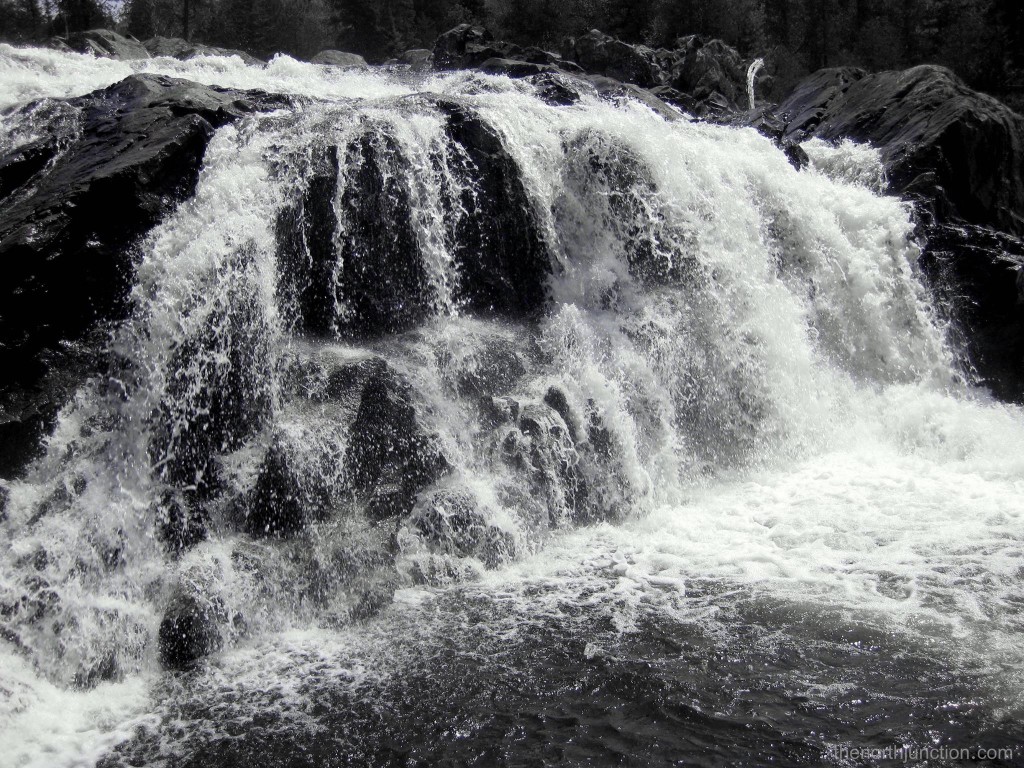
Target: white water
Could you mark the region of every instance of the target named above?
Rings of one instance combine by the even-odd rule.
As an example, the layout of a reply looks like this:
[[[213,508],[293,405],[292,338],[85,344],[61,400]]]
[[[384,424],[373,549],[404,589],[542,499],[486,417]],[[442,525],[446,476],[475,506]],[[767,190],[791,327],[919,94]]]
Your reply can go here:
[[[756,107],[755,102],[755,87],[756,77],[764,65],[764,59],[758,58],[753,61],[748,68],[747,75],[747,90],[749,109],[753,111]]]
[[[273,403],[273,426],[313,465],[343,452],[352,409],[332,403],[314,405],[282,395],[280,370],[287,359],[338,361],[380,352],[412,382],[421,417],[438,433],[458,483],[472,488],[492,524],[512,538],[519,558],[492,571],[472,556],[457,565],[484,590],[516,596],[537,581],[556,585],[556,601],[584,593],[626,632],[639,612],[656,610],[683,621],[710,621],[706,603],[688,601],[688,584],[717,581],[747,593],[832,608],[936,645],[939,654],[990,669],[1011,700],[1020,696],[1020,557],[1024,546],[1024,415],[963,385],[917,275],[908,210],[880,193],[883,176],[876,152],[853,145],[806,144],[813,168],[800,174],[757,132],[662,119],[638,104],[612,105],[586,95],[578,107],[548,108],[523,83],[463,73],[404,83],[384,73],[341,73],[279,57],[262,69],[224,58],[122,62],[0,45],[0,108],[90,92],[136,71],[162,72],[210,84],[303,94],[325,100],[296,115],[263,115],[220,130],[210,145],[196,196],[150,234],[139,270],[136,316],[119,332],[115,346],[136,365],[124,382],[127,402],[90,384],[65,411],[47,456],[26,480],[10,483],[9,520],[0,526],[2,599],[57,597],[43,621],[12,624],[25,650],[0,646],[0,738],[16,766],[88,764],[158,707],[146,693],[160,675],[154,643],[161,613],[175,582],[199,583],[246,622],[226,631],[222,684],[277,637],[344,638],[345,596],[316,611],[293,599],[298,560],[367,534],[356,516],[322,524],[296,544],[251,539],[225,523],[177,562],[153,538],[156,483],[147,451],[154,413],[167,389],[175,348],[243,301],[256,308],[270,365],[264,386]],[[433,318],[413,334],[374,345],[300,341],[289,333],[288,309],[277,304],[274,220],[309,173],[302,161],[318,141],[345,145],[367,127],[391,135],[410,164],[403,176],[432,293]],[[460,182],[438,112],[420,92],[463,97],[497,130],[521,170],[555,264],[549,311],[534,328],[463,317],[451,295],[460,282],[444,220]],[[615,471],[594,481],[603,522],[574,531],[562,489],[539,501],[514,492],[522,477],[494,459],[491,442],[451,384],[496,344],[509,344],[530,362],[514,394],[536,400],[557,383],[578,415],[592,402],[611,435]],[[432,554],[414,532],[403,528],[398,599],[381,621],[416,613],[433,591],[409,582],[416,560]],[[271,431],[268,427],[222,458],[229,487],[250,483]],[[114,654],[118,680],[79,691],[74,677]],[[73,489],[68,503],[36,521],[38,506],[59,484]],[[646,244],[650,280],[630,272],[629,260],[637,243]],[[28,119],[17,124],[20,142],[51,128]],[[118,567],[104,567],[104,551],[120,550]],[[257,662],[258,675],[273,675],[274,659]],[[209,374],[197,368],[192,397]],[[41,548],[48,554],[41,568],[31,562]],[[187,396],[175,414],[189,419]]]

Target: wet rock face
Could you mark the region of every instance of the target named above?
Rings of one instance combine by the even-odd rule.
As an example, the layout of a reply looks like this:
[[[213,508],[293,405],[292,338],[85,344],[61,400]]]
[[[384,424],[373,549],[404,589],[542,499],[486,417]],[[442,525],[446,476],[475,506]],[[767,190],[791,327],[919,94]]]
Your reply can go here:
[[[193,488],[201,496],[215,492],[218,485],[216,459],[219,455],[236,449],[267,422],[272,406],[272,357],[269,326],[254,288],[239,283],[231,290],[225,307],[213,307],[202,332],[186,340],[174,351],[169,368],[169,377],[156,421],[149,452],[162,480],[177,488]]]
[[[406,163],[393,137],[372,130],[344,149],[328,145],[317,150],[301,201],[283,210],[277,224],[280,292],[296,329],[327,336],[372,337],[408,330],[425,317],[430,307],[431,294],[413,227],[409,194],[402,182]],[[335,236],[339,223],[335,203],[341,163],[345,168],[345,186],[340,198],[340,212],[344,225],[340,244]]]
[[[330,505],[333,487],[332,468],[340,463],[341,457],[313,451],[314,456],[305,455],[300,445],[279,436],[273,441],[260,467],[255,486],[249,495],[245,528],[251,535],[284,537],[300,533],[308,524],[326,518]]]
[[[158,635],[158,647],[161,663],[169,669],[184,670],[194,666],[200,659],[222,647],[223,639],[219,628],[223,612],[215,603],[182,589],[173,597],[160,624]]]
[[[352,426],[345,458],[348,485],[366,505],[367,516],[374,520],[407,515],[413,508],[418,493],[449,472],[450,466],[441,451],[436,437],[426,431],[420,423],[411,399],[411,387],[397,373],[381,364],[369,378],[363,389],[357,414]]]
[[[476,557],[488,567],[493,568],[513,558],[516,550],[516,543],[513,535],[492,522],[485,507],[473,493],[465,488],[454,487],[440,489],[424,494],[411,515],[410,524],[420,535],[442,553],[458,557]]]
[[[0,160],[0,260],[4,264],[0,290],[0,420],[11,433],[25,433],[24,446],[5,462],[8,477],[29,461],[39,436],[47,431],[55,413],[95,364],[91,355],[103,345],[103,322],[121,320],[127,310],[127,296],[135,276],[131,246],[171,209],[194,191],[203,155],[215,128],[275,102],[265,95],[211,88],[163,76],[136,75],[101,91],[65,102],[78,111],[78,130],[66,147],[54,137],[31,144]]]
[[[953,308],[957,323],[954,341],[967,351],[968,363],[978,375],[980,382],[1002,400],[1024,402],[1024,270],[1024,241],[989,228],[960,224],[937,224],[927,228],[927,245],[919,261],[936,292],[940,305]]]
[[[937,200],[938,213],[945,219],[952,214],[971,224],[990,226],[1019,237],[1024,235],[1024,118],[993,98],[971,90],[948,69],[927,65],[903,71],[868,74],[856,69],[824,69],[804,80],[778,108],[778,114],[789,114],[786,136],[793,138],[851,139],[869,143],[881,149],[892,192]]]
[[[157,506],[157,535],[170,553],[177,555],[205,540],[208,535],[208,517],[201,506],[191,504],[183,494],[165,493]]]
[[[495,130],[489,126],[473,111],[457,102],[439,101],[439,106],[448,116],[448,131],[451,138],[465,150],[469,163],[465,170],[473,186],[461,195],[464,214],[458,218],[453,236],[456,257],[462,281],[459,301],[472,311],[483,315],[528,316],[538,313],[545,305],[547,298],[547,280],[551,267],[551,258],[540,232],[518,167]]]
[[[1024,264],[1024,124],[1024,118],[991,97],[972,91],[950,71],[937,66],[920,66],[905,71],[870,74],[851,68],[821,70],[800,83],[776,111],[789,118],[785,136],[791,140],[851,138],[880,148],[892,192],[918,203],[920,236],[927,244],[921,264],[954,320],[969,362],[976,370],[980,380],[1002,399],[1024,401],[1024,352],[1018,266]]]

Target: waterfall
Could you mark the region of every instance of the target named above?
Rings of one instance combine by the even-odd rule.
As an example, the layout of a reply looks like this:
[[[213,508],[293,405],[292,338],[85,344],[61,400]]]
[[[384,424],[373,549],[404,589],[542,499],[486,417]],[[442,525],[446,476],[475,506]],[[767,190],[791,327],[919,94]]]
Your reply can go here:
[[[961,381],[941,323],[915,267],[919,249],[907,206],[878,192],[882,161],[873,150],[815,144],[810,168],[800,173],[756,131],[662,118],[637,102],[608,102],[583,89],[575,106],[550,106],[530,83],[476,74],[339,73],[279,56],[263,70],[229,59],[121,61],[0,46],[5,105],[86,92],[139,70],[302,95],[301,108],[253,115],[218,130],[206,152],[196,193],[155,227],[140,244],[131,316],[111,334],[106,372],[87,382],[62,412],[44,457],[7,488],[0,589],[3,664],[17,672],[12,699],[0,699],[0,727],[26,730],[15,748],[29,754],[35,723],[73,697],[80,713],[48,735],[68,754],[101,753],[145,725],[146,689],[162,669],[160,634],[171,610],[196,610],[212,624],[209,651],[245,654],[258,640],[318,626],[341,630],[458,584],[498,585],[529,562],[594,563],[648,595],[635,603],[682,610],[662,594],[693,574],[831,596],[878,607],[880,584],[902,583],[901,564],[925,558],[897,522],[869,511],[875,490],[859,483],[873,461],[913,509],[912,475],[929,459],[965,469],[994,506],[1020,511],[1000,473],[1013,473],[992,443],[1020,445],[1022,430],[1017,412],[975,401]],[[963,486],[922,470],[920,494],[941,511],[908,521],[937,552],[957,549],[940,529]],[[628,570],[600,554],[540,555],[569,531],[590,531],[622,548],[641,547]],[[914,609],[940,615],[967,597],[955,575],[936,570],[934,582],[915,587]],[[1004,560],[1022,539],[1005,516],[956,523]],[[892,549],[860,568],[846,565],[874,536]],[[997,578],[971,601],[1000,603],[1005,585]],[[6,127],[8,143],[48,125],[24,122]],[[761,61],[747,70],[750,107]],[[832,487],[849,492],[848,503],[831,501]],[[103,711],[96,685],[116,702]]]
[[[755,102],[755,81],[758,74],[765,64],[763,58],[757,58],[749,66],[747,72],[747,90],[749,109],[753,111],[756,107]]]

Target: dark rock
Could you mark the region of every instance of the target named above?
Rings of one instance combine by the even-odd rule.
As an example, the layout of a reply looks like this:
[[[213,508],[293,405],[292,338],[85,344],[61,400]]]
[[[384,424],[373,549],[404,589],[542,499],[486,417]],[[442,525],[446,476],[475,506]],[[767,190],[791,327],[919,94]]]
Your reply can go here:
[[[464,170],[471,184],[462,194],[463,215],[457,217],[454,231],[455,255],[462,279],[458,297],[460,302],[473,311],[484,315],[531,316],[539,312],[547,302],[547,278],[551,269],[551,258],[540,232],[519,168],[504,146],[499,134],[469,107],[453,101],[441,100],[437,104],[448,116],[448,133],[452,140],[464,148],[469,162]]]
[[[433,51],[433,66],[438,70],[466,69],[476,67],[491,58],[515,58],[515,54],[522,50],[517,46],[504,43],[495,43],[492,34],[484,27],[467,24],[462,24],[437,37]]]
[[[920,263],[937,296],[939,306],[950,310],[955,322],[955,340],[966,353],[966,362],[977,382],[987,387],[1001,400],[1024,402],[1024,241],[989,228],[961,223],[934,224],[924,229],[926,244]]]
[[[91,53],[97,56],[124,60],[147,59],[151,57],[145,46],[133,38],[128,38],[110,30],[102,29],[96,29],[87,31],[74,33],[66,38],[66,45],[73,50],[82,53]]]
[[[315,55],[310,61],[315,64],[327,65],[344,69],[368,69],[368,65],[366,61],[362,56],[352,53],[335,50],[324,50]]]
[[[389,368],[381,368],[372,375],[365,385],[351,433],[345,459],[348,485],[361,497],[369,503],[367,515],[375,520],[408,514],[414,506],[416,495],[449,471],[449,464],[441,452],[436,437],[426,432],[419,421],[412,401],[410,385]]]
[[[258,292],[239,278],[230,288],[227,300],[211,311],[204,329],[197,337],[184,339],[174,352],[168,367],[168,379],[157,417],[150,453],[161,479],[177,488],[194,488],[202,496],[217,490],[216,456],[240,447],[247,438],[264,426],[270,414],[272,402],[272,355],[270,347],[270,330]]]
[[[666,84],[654,50],[642,45],[632,45],[618,40],[595,29],[584,35],[568,41],[563,55],[580,66],[585,72],[601,75],[645,88]]]
[[[180,670],[191,668],[203,657],[221,648],[223,641],[219,626],[224,609],[205,598],[182,589],[171,599],[160,625],[158,635],[159,655],[162,664],[169,669]]]
[[[914,201],[918,205],[919,235],[927,244],[922,264],[960,334],[968,359],[981,381],[1004,399],[1024,401],[1024,378],[1021,374],[1022,345],[1018,294],[1020,239],[1024,234],[1024,118],[989,96],[972,91],[950,71],[936,66],[920,66],[905,71],[870,74],[854,69],[823,69],[801,82],[777,110],[788,117],[786,138],[799,141],[814,136],[829,140],[848,138],[878,147],[887,172],[890,192]]]
[[[407,188],[401,183],[407,163],[394,139],[383,132],[365,133],[347,152],[347,184],[340,203],[347,215],[348,229],[341,256],[343,267],[339,298],[346,308],[338,324],[343,332],[353,335],[391,333],[412,328],[428,314],[431,304],[425,269],[412,223],[412,208]]]
[[[1024,235],[1024,118],[993,98],[972,90],[946,68],[927,65],[903,71],[872,74],[850,69],[822,70],[802,81],[776,111],[789,117],[786,136],[799,141],[814,136],[828,140],[848,138],[880,148],[893,194],[904,194],[909,188],[949,204],[954,215],[973,225],[991,226],[1019,237]]]
[[[711,107],[717,106],[726,110],[735,110],[746,100],[746,67],[742,58],[736,50],[720,40],[691,35],[677,40],[670,66],[664,68],[670,75],[664,83]],[[716,94],[723,98],[715,98]]]
[[[443,553],[460,557],[477,557],[488,567],[493,568],[515,557],[516,545],[514,536],[489,520],[486,509],[470,490],[463,488],[456,487],[439,489],[424,494],[418,502],[410,520],[411,525],[427,540]]]
[[[330,503],[329,477],[300,455],[300,448],[278,437],[271,445],[260,468],[255,487],[250,496],[245,528],[250,534],[260,536],[288,536],[301,532],[309,523],[324,519]]]
[[[429,71],[432,67],[433,63],[433,51],[426,49],[411,49],[404,52],[399,58],[399,62],[409,66],[410,71],[417,72]]]
[[[9,515],[7,509],[10,497],[10,490],[5,486],[0,484],[0,522],[3,522],[7,520]]]
[[[502,58],[490,58],[480,64],[478,69],[486,74],[501,75],[516,79],[548,74],[555,74],[559,72],[558,68],[548,64],[541,64]]]
[[[100,92],[64,101],[80,113],[81,131],[58,154],[54,138],[45,139],[0,159],[0,185],[6,194],[0,201],[0,258],[5,267],[0,286],[0,422],[13,441],[5,441],[4,473],[9,477],[33,457],[39,435],[50,428],[55,413],[94,366],[105,337],[102,322],[123,319],[134,274],[132,245],[180,201],[193,193],[206,145],[216,128],[252,111],[284,103],[262,94],[217,89],[157,75],[134,75]]]
[[[238,56],[246,64],[251,66],[264,64],[264,62],[248,53],[237,49],[229,49],[193,43],[180,38],[171,38],[158,36],[145,41],[143,44],[150,55],[154,57],[161,56],[171,57],[181,60],[186,60],[203,56]]]
[[[546,72],[529,78],[531,82],[536,88],[537,96],[548,104],[554,106],[570,106],[578,103],[581,98],[581,82],[575,78],[571,78],[557,72]]]
[[[208,516],[201,506],[192,507],[186,498],[179,494],[165,493],[156,508],[157,528],[157,535],[170,553],[177,555],[205,540],[208,535]]]
[[[367,132],[342,151],[332,145],[316,151],[305,192],[298,204],[284,209],[277,223],[279,287],[286,310],[296,328],[320,335],[373,336],[406,331],[424,318],[430,309],[431,294],[413,226],[409,193],[403,183],[407,163],[394,139],[382,130]],[[340,202],[348,224],[339,254],[335,244],[336,214],[334,206],[340,161],[346,163],[346,186]]]

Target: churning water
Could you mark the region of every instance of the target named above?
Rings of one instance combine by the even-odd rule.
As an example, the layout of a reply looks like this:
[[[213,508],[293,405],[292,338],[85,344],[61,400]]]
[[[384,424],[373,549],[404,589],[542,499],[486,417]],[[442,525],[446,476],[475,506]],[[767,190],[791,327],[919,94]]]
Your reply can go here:
[[[111,375],[87,383],[62,413],[46,454],[10,492],[0,536],[0,763],[7,765],[658,765],[865,764],[849,748],[1014,747],[1022,744],[1024,564],[1024,414],[969,386],[918,274],[909,208],[884,195],[878,154],[857,145],[805,144],[812,166],[800,173],[757,132],[662,118],[634,101],[607,102],[586,91],[574,106],[548,106],[531,84],[467,72],[415,78],[401,72],[340,72],[279,57],[262,69],[224,58],[122,62],[0,45],[0,108],[86,93],[139,71],[307,97],[292,110],[256,115],[218,131],[208,149],[196,194],[150,233],[140,248],[132,317],[110,339]],[[182,590],[216,608],[220,648],[190,672],[163,672],[156,639],[165,608]],[[381,450],[366,392],[375,387],[402,413],[407,433]],[[4,118],[0,146],[8,147],[57,128],[46,110]],[[158,533],[183,515],[202,516],[209,536],[177,554]],[[374,478],[354,464],[359,455],[376,461]]]

